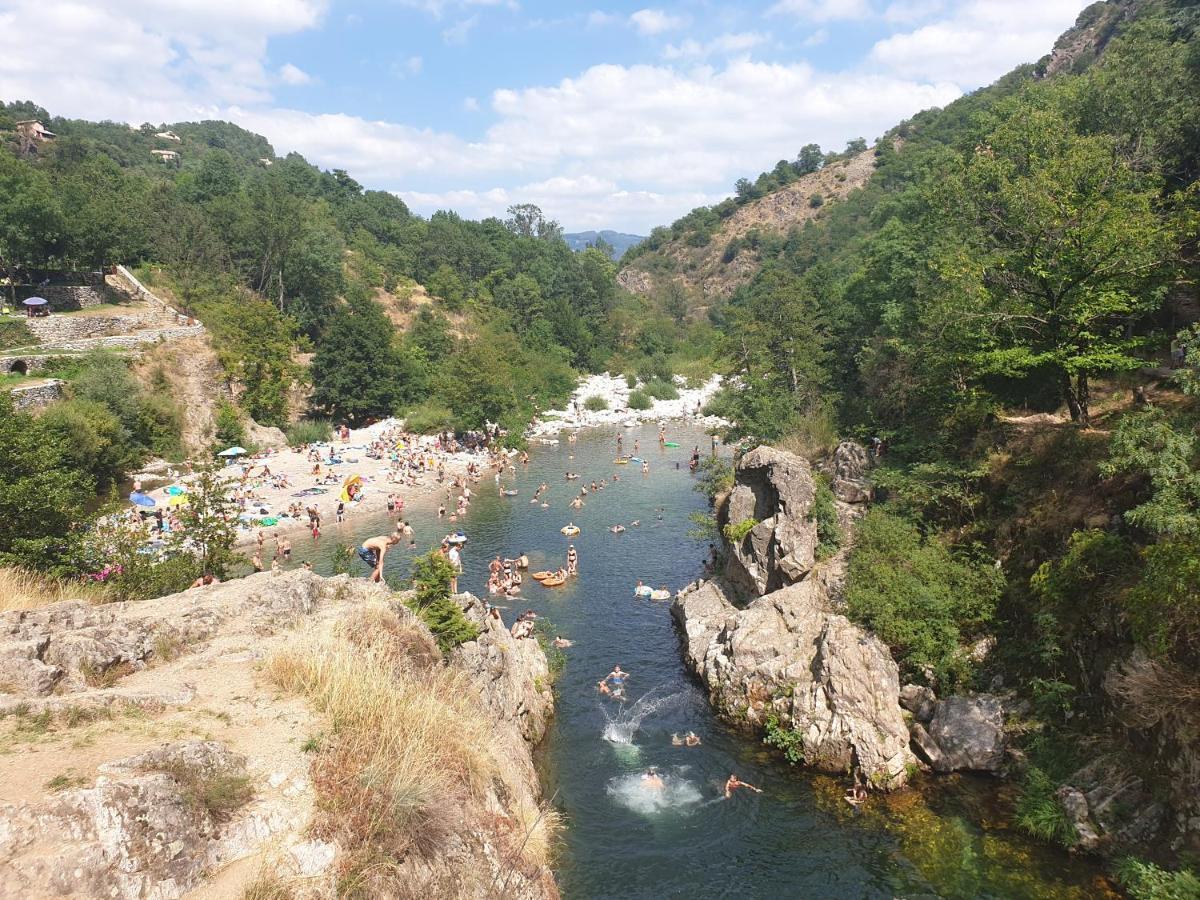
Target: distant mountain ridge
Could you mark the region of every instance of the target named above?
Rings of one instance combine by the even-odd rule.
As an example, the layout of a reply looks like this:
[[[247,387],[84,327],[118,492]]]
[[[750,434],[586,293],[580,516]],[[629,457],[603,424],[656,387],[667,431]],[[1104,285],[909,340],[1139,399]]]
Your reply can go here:
[[[597,238],[601,238],[613,247],[613,259],[619,259],[627,249],[640,243],[645,240],[645,236],[622,233],[611,230],[596,231],[592,230],[583,232],[564,234],[564,239],[573,251],[580,251],[595,243]]]

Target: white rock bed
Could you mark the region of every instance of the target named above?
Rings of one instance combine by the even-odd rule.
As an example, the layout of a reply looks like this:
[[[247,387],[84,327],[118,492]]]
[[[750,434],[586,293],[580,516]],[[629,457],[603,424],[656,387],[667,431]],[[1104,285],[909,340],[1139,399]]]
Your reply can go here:
[[[686,388],[684,379],[676,375],[674,380],[680,395],[676,400],[654,400],[651,408],[644,410],[628,410],[628,398],[632,392],[623,376],[612,376],[608,372],[583,378],[564,410],[547,410],[531,424],[525,432],[527,437],[546,437],[555,435],[564,430],[574,430],[578,428],[686,418],[707,427],[722,427],[728,424],[722,417],[697,415],[698,403],[701,410],[721,386],[721,375],[714,375],[700,387],[695,389]],[[602,396],[608,403],[608,410],[590,411],[584,408],[585,399],[593,396]]]

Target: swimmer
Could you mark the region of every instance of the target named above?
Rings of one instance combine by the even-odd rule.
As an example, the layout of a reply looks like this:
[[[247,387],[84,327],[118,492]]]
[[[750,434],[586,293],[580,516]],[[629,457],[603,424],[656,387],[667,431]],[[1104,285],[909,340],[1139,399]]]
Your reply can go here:
[[[671,742],[673,746],[683,746],[684,741],[678,734],[673,732],[671,738]]]
[[[735,790],[741,788],[746,788],[752,790],[757,793],[761,794],[762,790],[756,786],[740,780],[736,774],[731,774],[725,785],[724,792],[725,799],[731,798]]]
[[[630,674],[621,669],[620,665],[615,665],[613,670],[604,678],[602,683],[606,684],[611,681],[615,692],[622,693],[625,682]]]
[[[689,731],[684,738],[684,744],[689,747],[699,746],[701,742],[700,738],[692,731]]]
[[[657,768],[652,766],[642,775],[642,785],[648,789],[655,790],[661,790],[665,787],[665,783]]]
[[[860,784],[856,784],[845,792],[844,798],[849,804],[856,807],[862,803],[867,799],[867,793],[865,788]]]
[[[573,646],[573,641],[562,637],[560,634],[552,642],[554,647],[564,649]]]
[[[606,680],[602,680],[597,683],[597,689],[600,694],[605,695],[611,695],[612,693],[608,685]]]

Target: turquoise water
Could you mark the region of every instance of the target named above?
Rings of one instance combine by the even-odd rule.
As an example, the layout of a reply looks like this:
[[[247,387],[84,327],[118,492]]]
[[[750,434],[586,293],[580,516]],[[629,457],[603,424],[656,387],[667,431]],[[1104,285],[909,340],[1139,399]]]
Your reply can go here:
[[[583,432],[577,445],[533,446],[531,463],[502,480],[519,495],[502,499],[489,475],[481,484],[463,527],[469,538],[460,588],[482,595],[491,557],[529,553],[532,571],[562,564],[568,541],[558,530],[570,520],[579,526],[580,576],[561,589],[546,589],[527,579],[524,592],[503,615],[510,624],[516,611],[531,608],[574,643],[557,686],[557,716],[538,757],[546,792],[568,822],[556,873],[565,898],[758,897],[1096,897],[1106,889],[1090,865],[1030,843],[996,825],[996,793],[989,781],[936,781],[925,794],[909,792],[852,809],[840,799],[844,784],[788,767],[751,738],[717,722],[700,689],[683,668],[668,605],[633,598],[636,580],[675,590],[699,576],[706,547],[687,538],[689,512],[705,508],[686,466],[693,445],[709,448],[709,436],[678,424],[669,434],[681,447],[661,451],[654,426],[621,430],[627,454],[636,437],[652,471],[644,477],[636,465],[614,466],[616,430]],[[296,555],[328,573],[333,543],[358,541],[391,527],[381,516],[330,528],[316,546],[297,538]],[[599,697],[594,686],[617,663],[631,674],[626,703]],[[423,552],[451,528],[429,513],[409,514]],[[583,511],[567,509],[579,486],[617,473],[620,480],[587,497]],[[764,789],[723,800],[722,785],[732,772]],[[651,764],[667,775],[663,791],[647,791],[638,777]],[[413,553],[403,549],[388,555],[386,570],[406,577]],[[704,743],[698,748],[672,747],[670,734],[694,729]],[[528,502],[541,481],[549,482],[549,510]],[[618,522],[629,529],[618,536],[606,530]],[[563,479],[568,469],[583,476],[573,483]]]

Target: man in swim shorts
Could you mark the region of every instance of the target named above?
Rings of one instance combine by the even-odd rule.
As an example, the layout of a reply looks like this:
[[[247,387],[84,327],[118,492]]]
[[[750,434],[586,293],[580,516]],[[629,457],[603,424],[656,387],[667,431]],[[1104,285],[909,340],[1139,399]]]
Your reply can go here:
[[[381,582],[383,562],[387,549],[399,542],[400,538],[396,533],[391,535],[379,536],[366,540],[358,550],[358,556],[374,570],[369,577],[372,582]]]
[[[603,679],[602,684],[612,683],[612,694],[615,696],[624,696],[624,684],[629,675],[628,673],[623,671],[619,665],[615,665],[613,670]]]
[[[762,790],[756,786],[740,780],[736,774],[731,774],[725,785],[724,795],[727,799],[732,797],[733,792],[737,789],[742,788],[746,788],[761,794]]]

